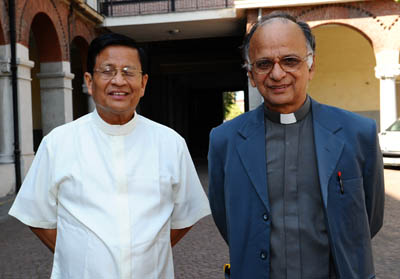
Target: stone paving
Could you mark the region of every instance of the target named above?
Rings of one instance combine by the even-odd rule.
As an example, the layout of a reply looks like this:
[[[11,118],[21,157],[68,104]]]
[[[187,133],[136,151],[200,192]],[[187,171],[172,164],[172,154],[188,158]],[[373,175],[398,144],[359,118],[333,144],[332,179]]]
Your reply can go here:
[[[208,216],[195,225],[189,233],[173,248],[176,279],[223,279],[222,266],[229,261],[228,252],[226,245],[218,233],[211,217]],[[51,270],[52,255],[47,249],[26,227],[11,217],[0,219],[0,279],[48,279]],[[386,207],[384,227],[373,240],[375,263],[378,279],[400,279],[400,219],[399,215],[400,211],[400,169],[385,169],[386,189]],[[207,177],[205,167],[199,167],[200,178],[207,188]]]

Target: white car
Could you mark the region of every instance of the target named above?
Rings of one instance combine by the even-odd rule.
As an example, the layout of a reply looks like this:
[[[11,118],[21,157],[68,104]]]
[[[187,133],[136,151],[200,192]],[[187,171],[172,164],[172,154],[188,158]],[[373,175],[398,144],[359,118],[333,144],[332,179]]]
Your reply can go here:
[[[383,156],[384,165],[391,166],[400,166],[400,119],[397,120],[383,132],[379,133],[379,137],[380,145]]]

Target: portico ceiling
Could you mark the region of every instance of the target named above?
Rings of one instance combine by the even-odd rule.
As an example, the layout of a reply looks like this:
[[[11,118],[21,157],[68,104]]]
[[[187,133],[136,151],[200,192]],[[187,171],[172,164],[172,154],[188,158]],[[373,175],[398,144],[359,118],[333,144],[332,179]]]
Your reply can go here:
[[[180,12],[161,14],[149,15],[110,17],[106,17],[101,27],[107,28],[108,30],[126,35],[133,38],[139,42],[145,42],[171,40],[175,40],[216,37],[240,36],[245,33],[246,20],[243,10],[237,10],[233,8],[224,8],[226,9],[207,10],[188,12]]]

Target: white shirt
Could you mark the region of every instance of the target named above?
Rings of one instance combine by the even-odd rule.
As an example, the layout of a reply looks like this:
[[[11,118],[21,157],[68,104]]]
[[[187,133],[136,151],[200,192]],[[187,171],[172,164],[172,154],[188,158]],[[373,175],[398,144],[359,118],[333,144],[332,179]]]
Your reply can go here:
[[[49,229],[57,228],[57,237],[52,274],[52,279],[103,279],[149,279],[174,278],[172,255],[170,240],[170,230],[188,227],[210,213],[208,201],[199,180],[184,139],[171,129],[156,123],[137,114],[131,121],[124,125],[108,125],[95,111],[75,121],[56,128],[43,139],[32,165],[9,213],[29,226]]]

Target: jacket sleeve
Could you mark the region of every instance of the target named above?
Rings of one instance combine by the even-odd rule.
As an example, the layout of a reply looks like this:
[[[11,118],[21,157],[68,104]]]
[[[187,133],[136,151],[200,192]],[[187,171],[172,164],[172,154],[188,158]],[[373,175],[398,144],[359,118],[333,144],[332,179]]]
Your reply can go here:
[[[370,228],[371,238],[374,237],[383,225],[385,192],[384,187],[384,183],[383,160],[377,135],[376,125],[374,121],[369,136],[371,140],[369,145],[368,154],[366,154],[366,162],[363,179],[364,183],[365,199]]]
[[[227,233],[227,224],[225,202],[224,179],[224,164],[222,159],[218,153],[218,151],[221,151],[221,143],[219,147],[217,141],[221,139],[215,136],[215,129],[213,129],[210,134],[209,150],[208,157],[208,164],[209,186],[209,199],[212,215],[215,223],[225,241],[229,244]]]

